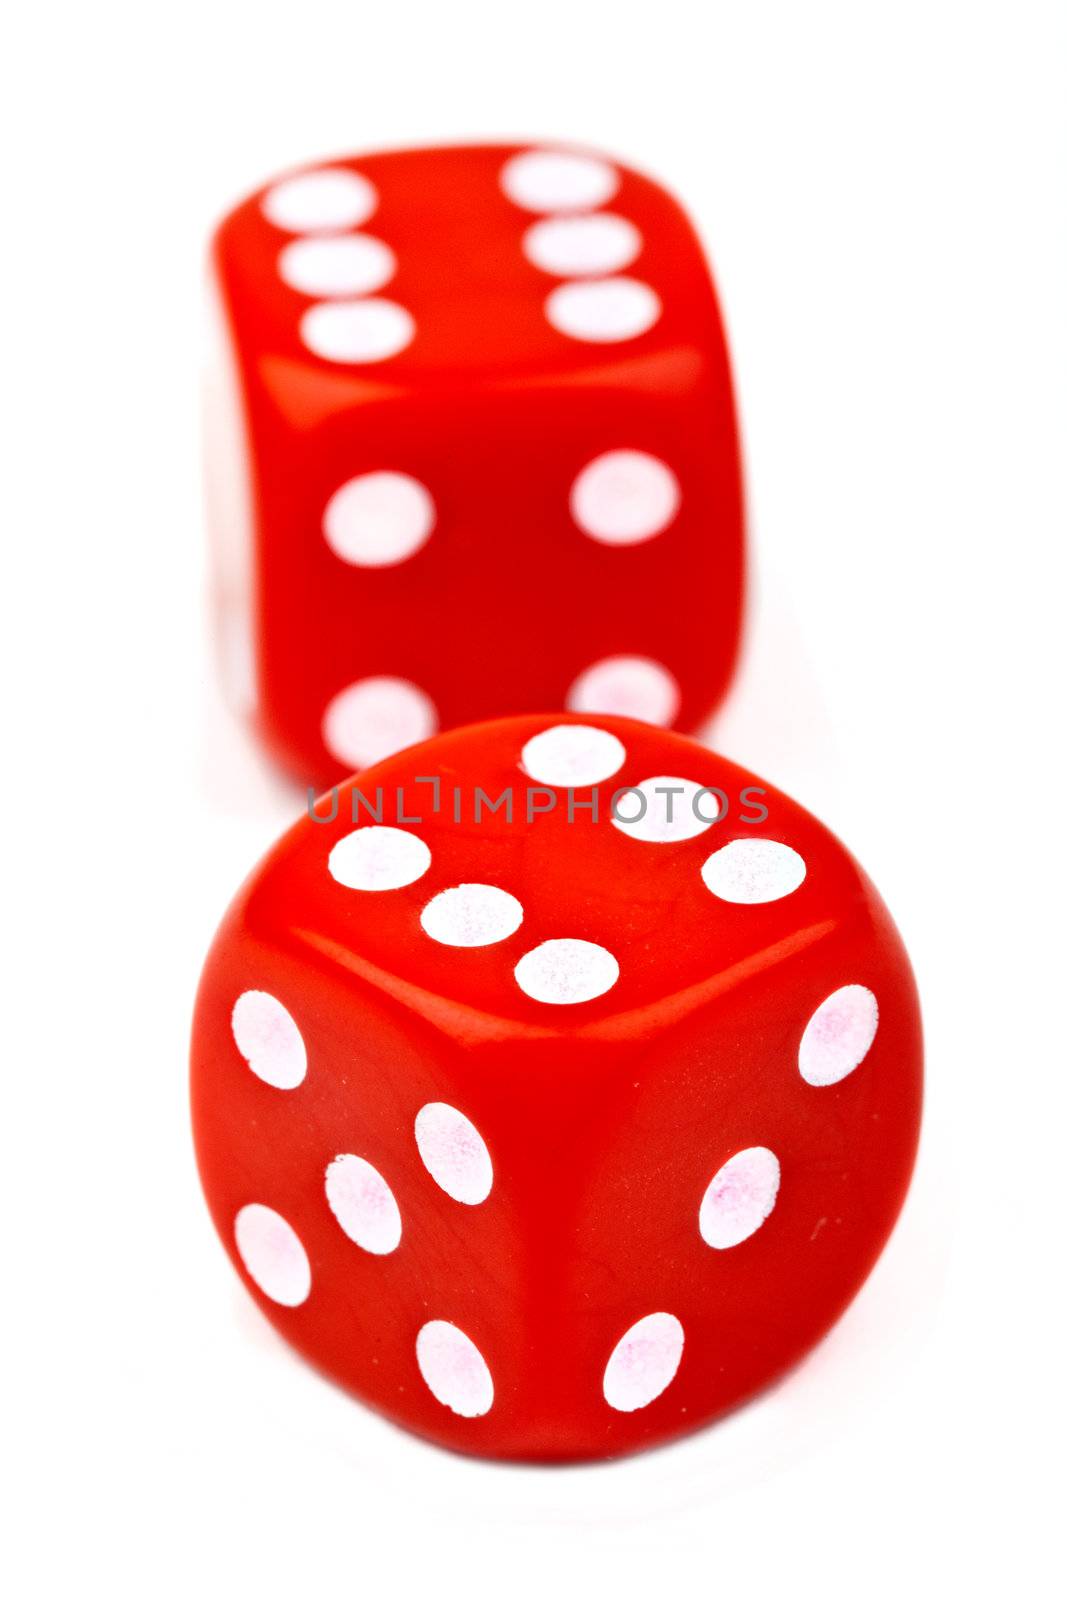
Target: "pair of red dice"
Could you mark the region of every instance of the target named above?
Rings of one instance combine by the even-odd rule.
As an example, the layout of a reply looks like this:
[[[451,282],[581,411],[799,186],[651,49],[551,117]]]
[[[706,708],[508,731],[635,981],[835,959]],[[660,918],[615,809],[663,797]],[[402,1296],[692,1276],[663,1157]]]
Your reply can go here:
[[[365,768],[326,796],[274,849],[229,910],[206,966],[194,1025],[193,1119],[204,1190],[225,1246],[275,1326],[318,1366],[385,1413],[444,1445],[527,1460],[610,1456],[663,1440],[719,1415],[792,1365],[841,1313],[874,1262],[901,1206],[914,1158],[922,1091],[919,1011],[906,954],[878,894],[839,842],[791,800],[669,728],[696,728],[723,691],[735,655],[742,595],[738,443],[721,322],[701,250],[681,209],[650,181],[584,152],[480,148],[375,156],[285,178],[239,208],[220,230],[216,255],[242,438],[222,576],[224,630],[263,738],[291,769],[317,782]]]

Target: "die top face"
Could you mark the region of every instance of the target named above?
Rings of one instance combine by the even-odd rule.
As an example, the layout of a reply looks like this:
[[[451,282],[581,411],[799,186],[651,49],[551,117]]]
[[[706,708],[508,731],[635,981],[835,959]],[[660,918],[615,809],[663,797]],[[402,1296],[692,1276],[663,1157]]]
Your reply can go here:
[[[567,147],[471,146],[390,152],[341,159],[281,177],[235,209],[217,231],[215,260],[241,345],[294,406],[312,373],[319,390],[306,396],[310,411],[411,388],[595,381],[604,370],[625,363],[628,382],[658,389],[691,386],[709,360],[725,369],[725,347],[714,291],[699,243],[683,210],[657,183],[600,155]]]
[[[774,969],[846,930],[866,929],[882,912],[857,864],[825,828],[789,798],[684,737],[618,718],[561,714],[515,718],[454,731],[382,763],[339,789],[333,821],[304,819],[277,847],[249,893],[246,916],[288,941],[294,905],[319,943],[464,1011],[466,1029],[494,1034],[501,1023],[540,1038],[561,1035],[614,1042],[670,1026],[746,981],[767,981]]]

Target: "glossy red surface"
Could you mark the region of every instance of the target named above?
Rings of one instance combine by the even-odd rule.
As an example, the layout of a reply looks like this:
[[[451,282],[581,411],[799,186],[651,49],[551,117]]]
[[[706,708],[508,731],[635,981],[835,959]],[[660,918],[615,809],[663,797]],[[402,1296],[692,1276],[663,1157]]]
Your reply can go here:
[[[246,883],[224,919],[205,968],[194,1019],[192,1092],[196,1145],[205,1194],[222,1241],[243,1274],[234,1244],[234,1216],[250,1202],[273,1207],[295,1228],[310,1261],[311,1291],[299,1306],[276,1305],[245,1279],[279,1332],[323,1371],[392,1418],[445,1446],[493,1456],[561,1461],[623,1453],[666,1440],[718,1416],[786,1370],[827,1330],[866,1278],[903,1202],[916,1149],[921,1101],[921,1033],[916,993],[906,954],[884,905],[856,862],[823,826],[788,798],[686,738],[619,719],[539,715],[457,730],[387,761],[357,781],[371,803],[382,786],[382,822],[419,837],[430,848],[430,867],[407,887],[375,892],[343,887],[326,866],[333,846],[352,831],[352,784],[342,787],[333,822],[299,821]],[[600,820],[565,803],[526,822],[522,747],[543,728],[590,721],[621,739],[626,759],[614,776],[574,798],[599,797]],[[604,818],[612,791],[666,774],[722,789],[731,798],[727,816],[691,840],[655,844],[627,835]],[[770,1148],[781,1163],[778,1199],[760,1228],[732,1248],[710,1248],[697,1221],[709,1180],[740,1149]],[[817,1088],[800,1076],[797,1051],[808,1019],[828,995],[847,985],[864,985],[878,999],[878,1029],[865,1057],[842,1081]],[[419,1158],[413,1119],[428,1101],[456,1106],[476,1127],[492,1159],[493,1189],[480,1204],[459,1204],[439,1188]],[[685,1344],[674,1381],[642,1408],[620,1413],[604,1399],[604,1365],[628,1327],[656,1311],[679,1319]],[[324,1170],[341,1152],[368,1160],[388,1182],[403,1218],[399,1247],[371,1255],[343,1232],[325,1200]],[[307,1049],[307,1075],[296,1088],[276,1089],[249,1070],[230,1031],[234,1002],[249,989],[273,994],[295,1019]],[[440,1318],[472,1338],[492,1373],[493,1403],[484,1415],[464,1418],[437,1401],[420,1374],[414,1346],[421,1325]],[[515,980],[518,959],[546,939],[586,939],[612,952],[619,980],[601,997],[563,1006],[532,999]],[[700,868],[729,841],[757,838],[788,844],[806,863],[804,882],[772,902],[740,905],[709,893]],[[424,933],[419,914],[441,890],[470,882],[500,887],[522,902],[523,924],[507,938],[476,949],[441,945]],[[514,812],[470,816],[477,785],[493,797],[512,786]],[[755,824],[741,791],[755,784],[768,815]],[[415,777],[440,777],[442,810],[431,811],[432,789]],[[454,791],[463,795],[463,822],[453,821]]]
[[[301,339],[301,318],[315,302],[283,283],[277,262],[294,236],[267,220],[262,190],[232,212],[217,232],[212,262],[233,356],[245,436],[228,468],[249,476],[251,524],[235,602],[250,607],[258,729],[278,759],[303,779],[325,785],[352,769],[325,749],[320,725],[334,695],[364,677],[386,675],[414,683],[431,699],[441,728],[565,702],[569,687],[588,665],[617,654],[648,657],[668,668],[681,690],[675,725],[695,731],[721,696],[737,653],[742,587],[742,515],[738,439],[724,332],[708,267],[686,213],[657,183],[615,164],[619,189],[602,209],[638,225],[644,245],[624,274],[653,288],[663,308],[656,325],[634,336],[600,344],[569,337],[549,323],[544,303],[565,279],[538,269],[523,253],[523,237],[541,215],[512,203],[501,189],[500,172],[517,147],[467,147],[394,152],[330,162],[329,170],[359,171],[377,190],[377,209],[357,231],[387,243],[398,265],[379,295],[408,310],[416,323],[411,344],[385,359],[354,365],[316,357]],[[321,534],[324,509],[335,491],[356,475],[383,470],[411,475],[431,491],[438,512],[434,532],[419,553],[395,566],[371,569],[340,561]],[[682,489],[681,509],[665,532],[626,547],[600,544],[578,530],[567,507],[574,478],[594,457],[619,449],[644,451],[669,464]],[[238,533],[227,510],[221,535],[232,544]]]

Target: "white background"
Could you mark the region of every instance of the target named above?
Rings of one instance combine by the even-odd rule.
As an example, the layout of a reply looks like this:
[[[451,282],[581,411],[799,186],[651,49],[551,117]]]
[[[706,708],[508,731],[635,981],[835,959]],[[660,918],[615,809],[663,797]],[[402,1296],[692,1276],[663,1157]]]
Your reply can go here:
[[[15,1537],[1,1547],[18,1595],[253,1595],[532,1594],[826,1596],[1053,1591],[1064,1342],[1053,1291],[1063,1263],[1064,1022],[1061,714],[1067,373],[1063,7],[1030,3],[537,3],[190,4],[20,7],[5,44],[2,531],[6,786],[3,1240],[7,1399],[1,1433],[15,1465]],[[684,1444],[610,1467],[539,1471],[470,1463],[424,1446],[349,1402],[287,1353],[232,1276],[199,1200],[187,1129],[184,1058],[192,993],[210,934],[237,882],[300,805],[218,707],[206,646],[197,410],[201,261],[212,220],[251,187],[288,163],[388,144],[509,135],[587,140],[662,175],[688,203],[709,244],[731,332],[746,442],[756,583],[745,668],[714,736],[719,746],[808,804],[850,844],[882,888],[914,957],[928,1025],[929,1100],[919,1172],[902,1224],[863,1295],[818,1353],[761,1402]]]

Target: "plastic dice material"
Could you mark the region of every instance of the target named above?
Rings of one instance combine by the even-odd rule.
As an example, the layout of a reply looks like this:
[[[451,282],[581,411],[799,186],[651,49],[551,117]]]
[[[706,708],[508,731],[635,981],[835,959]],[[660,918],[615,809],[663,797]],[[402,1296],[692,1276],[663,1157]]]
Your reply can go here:
[[[203,1186],[220,1236],[246,1283],[278,1330],[326,1373],[397,1421],[447,1446],[487,1455],[541,1460],[609,1456],[664,1440],[718,1416],[789,1368],[837,1319],[877,1259],[903,1200],[916,1148],[921,1098],[921,1028],[909,961],[884,905],[856,862],[823,826],[788,798],[684,737],[621,719],[538,715],[456,730],[394,757],[329,796],[283,838],[233,902],[209,956],[195,1012],[193,1121]]]
[[[658,184],[603,157],[568,150],[477,147],[418,150],[345,159],[279,179],[238,207],[219,228],[212,259],[220,320],[210,437],[221,632],[232,697],[247,709],[277,758],[301,777],[323,785],[450,725],[554,704],[696,730],[722,694],[737,651],[742,581],[741,490],[737,432],[724,333],[707,265],[687,215]]]

